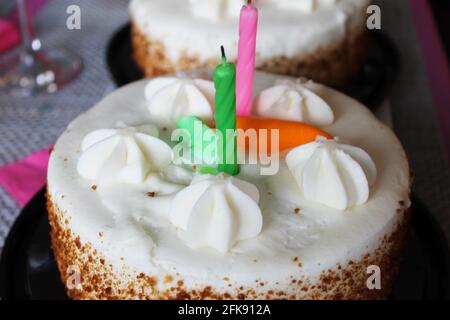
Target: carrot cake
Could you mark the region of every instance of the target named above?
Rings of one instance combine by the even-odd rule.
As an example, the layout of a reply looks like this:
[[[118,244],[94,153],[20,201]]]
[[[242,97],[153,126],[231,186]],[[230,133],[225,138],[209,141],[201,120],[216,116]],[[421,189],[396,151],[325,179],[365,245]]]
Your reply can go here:
[[[370,0],[257,0],[253,2],[259,9],[260,15],[257,38],[256,69],[268,72],[286,75],[307,77],[321,83],[337,86],[343,85],[356,77],[366,59],[367,43],[366,13]],[[132,40],[135,60],[147,77],[156,76],[203,67],[213,67],[219,62],[217,58],[217,48],[221,45],[226,46],[230,60],[236,59],[238,43],[237,23],[241,6],[247,1],[239,0],[152,0],[131,0],[129,9],[132,25]]]
[[[201,165],[185,156],[175,157],[175,149],[181,142],[174,137],[179,120],[194,116],[212,127],[214,86],[206,79],[173,76],[140,81],[118,89],[70,123],[55,145],[49,161],[47,194],[52,243],[62,280],[70,297],[76,299],[358,299],[387,298],[398,270],[399,258],[407,231],[410,203],[410,172],[406,155],[394,133],[358,102],[328,87],[312,82],[257,72],[255,78],[254,116],[298,123],[323,132],[307,142],[281,150],[279,154],[271,154],[272,163],[243,163],[236,177],[201,170]]]

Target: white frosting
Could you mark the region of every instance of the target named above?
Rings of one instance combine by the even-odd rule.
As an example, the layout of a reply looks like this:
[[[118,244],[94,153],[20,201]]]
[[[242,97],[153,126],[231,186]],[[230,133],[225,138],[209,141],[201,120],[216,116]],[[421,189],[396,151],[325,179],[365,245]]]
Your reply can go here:
[[[318,126],[324,126],[331,125],[334,120],[334,115],[332,110],[328,104],[318,95],[307,88],[307,84],[303,84],[299,82],[288,81],[274,86],[261,92],[256,98],[254,107],[257,114],[264,117],[303,122]]]
[[[48,176],[48,192],[59,211],[68,221],[68,228],[84,243],[89,242],[123,280],[134,279],[141,272],[158,278],[158,288],[164,290],[174,285],[162,281],[168,273],[183,281],[186,288],[201,290],[208,286],[223,292],[230,290],[228,284],[239,287],[253,288],[257,294],[271,289],[283,291],[293,289],[285,294],[301,294],[291,283],[292,279],[303,279],[312,285],[319,282],[321,273],[340,263],[344,268],[349,260],[357,261],[378,247],[380,239],[393,231],[402,216],[396,212],[403,200],[405,209],[409,203],[410,183],[409,166],[403,149],[392,131],[377,120],[368,109],[357,102],[335,91],[313,83],[307,87],[334,108],[336,122],[322,129],[366,151],[371,157],[377,168],[377,179],[365,204],[342,211],[305,199],[295,178],[282,159],[279,173],[273,176],[260,176],[258,166],[242,166],[238,179],[252,183],[260,193],[259,207],[263,218],[263,227],[257,237],[237,242],[225,255],[210,247],[191,249],[179,236],[179,230],[170,222],[170,209],[178,190],[189,184],[194,174],[189,168],[170,166],[159,172],[151,172],[142,184],[117,184],[91,189],[92,181],[78,176],[77,163],[82,154],[80,146],[87,133],[103,128],[114,128],[119,119],[132,126],[139,126],[152,121],[143,92],[149,81],[143,80],[119,89],[73,121],[57,142],[50,158]],[[255,93],[272,87],[277,77],[256,72]],[[160,131],[160,138],[168,142],[169,132]],[[254,286],[257,279],[265,281],[265,287]],[[292,261],[295,256],[301,263],[301,267]],[[146,192],[156,192],[155,198]],[[300,214],[295,213],[294,208],[301,209]],[[223,281],[226,276],[230,282]]]
[[[330,7],[336,4],[336,0],[274,0],[270,1],[280,8],[291,10],[293,9],[302,12],[310,13],[315,11],[319,9]]]
[[[201,63],[219,59],[218,48],[222,45],[227,49],[227,57],[231,60],[235,60],[237,56],[238,42],[238,24],[239,8],[243,0],[199,0],[194,3],[186,0],[131,0],[130,5],[130,14],[132,20],[142,32],[150,38],[158,40],[164,45],[166,57],[175,64],[184,56],[192,57]],[[327,48],[340,42],[347,38],[358,34],[365,28],[366,12],[370,0],[340,0],[336,1],[318,0],[257,0],[256,5],[259,10],[259,18],[257,40],[257,66],[265,60],[277,57],[305,57],[322,48]],[[221,11],[222,6],[227,7]]]
[[[339,143],[335,140],[328,140],[320,136],[317,141],[304,145],[298,147],[289,152],[286,157],[286,162],[291,172],[294,176],[305,198],[328,206],[340,210],[344,210],[356,205],[361,205],[367,202],[369,198],[369,187],[375,183],[377,171],[374,163],[369,155],[363,150],[359,148]]]
[[[177,120],[185,116],[192,115],[196,116],[208,123],[213,119],[213,111],[215,90],[213,82],[200,79],[192,79],[184,77],[172,78],[157,78],[149,82],[145,89],[145,96],[148,101],[148,109],[153,120],[153,122],[165,127],[174,128]]]
[[[170,220],[174,225],[183,230],[181,237],[186,241],[187,245],[193,248],[211,247],[223,253],[228,252],[237,242],[255,237],[261,232],[262,224],[262,218],[261,211],[258,205],[259,197],[259,191],[254,185],[239,179],[222,175],[217,176],[201,175],[194,178],[189,186],[178,193],[173,201],[170,212]]]
[[[243,5],[248,2],[245,0],[189,0],[191,11],[195,17],[217,21],[227,19],[239,17],[240,11]],[[318,10],[330,7],[336,4],[336,0],[254,0],[254,5],[264,8],[269,7],[287,10],[296,10],[303,13],[311,13]]]
[[[83,140],[81,146],[82,152],[77,165],[78,173],[84,178],[93,180],[98,184],[104,185],[114,183],[132,183],[136,184],[144,182],[145,179],[150,171],[159,171],[163,168],[169,165],[172,159],[172,150],[165,142],[157,138],[158,130],[152,125],[144,125],[137,127],[123,127],[116,129],[98,129],[88,134]]]
[[[242,6],[246,2],[243,0],[189,0],[190,4],[190,8],[194,16],[201,18],[218,21],[219,20],[234,18],[238,17]]]

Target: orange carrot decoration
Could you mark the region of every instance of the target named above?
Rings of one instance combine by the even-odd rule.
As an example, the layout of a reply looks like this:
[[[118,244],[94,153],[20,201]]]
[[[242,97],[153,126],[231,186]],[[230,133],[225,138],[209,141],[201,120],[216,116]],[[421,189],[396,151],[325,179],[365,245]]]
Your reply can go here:
[[[271,151],[271,130],[275,129],[279,129],[279,151],[294,148],[300,145],[309,143],[315,141],[318,136],[322,136],[328,139],[332,139],[334,137],[326,132],[310,125],[299,122],[265,118],[253,117],[237,117],[237,129],[243,129],[244,131],[248,129],[255,129],[257,132],[261,129],[267,129],[267,151]],[[248,145],[245,144],[245,140],[239,137],[240,133],[238,131],[238,140],[244,143],[244,144],[248,150]],[[260,135],[257,134],[258,140]],[[264,142],[262,146],[266,145]],[[257,144],[261,147],[260,143]]]

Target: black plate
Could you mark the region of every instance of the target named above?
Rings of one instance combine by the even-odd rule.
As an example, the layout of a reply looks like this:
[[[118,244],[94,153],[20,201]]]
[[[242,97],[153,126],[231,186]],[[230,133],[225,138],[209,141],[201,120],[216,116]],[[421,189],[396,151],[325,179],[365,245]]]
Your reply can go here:
[[[360,75],[355,81],[343,89],[344,92],[360,101],[365,105],[372,109],[378,107],[388,96],[397,76],[399,69],[399,56],[396,48],[392,41],[384,34],[377,31],[370,32],[371,40],[368,59]],[[143,78],[143,74],[135,63],[132,56],[132,47],[130,33],[131,27],[129,23],[122,27],[114,34],[109,43],[107,49],[107,62],[109,70],[115,82],[119,87]]]
[[[49,227],[46,210],[44,190],[41,190],[22,211],[11,230],[5,243],[0,264],[0,299],[68,299],[64,291],[50,246]],[[392,294],[391,299],[449,299],[449,264],[447,243],[443,234],[431,214],[420,200],[414,198],[413,204],[412,230],[405,251],[399,276]]]

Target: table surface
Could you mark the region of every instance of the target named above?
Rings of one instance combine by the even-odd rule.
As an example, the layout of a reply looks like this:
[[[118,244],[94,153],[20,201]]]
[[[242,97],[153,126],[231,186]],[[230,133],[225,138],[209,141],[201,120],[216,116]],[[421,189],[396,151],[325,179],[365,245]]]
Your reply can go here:
[[[113,33],[128,20],[127,0],[98,0],[94,1],[82,0],[60,0],[50,2],[36,18],[36,30],[45,46],[64,46],[82,55],[85,67],[80,77],[57,94],[18,99],[0,93],[0,165],[17,160],[32,152],[53,144],[71,120],[94,104],[115,88],[108,72],[105,59],[105,51],[107,43]],[[415,178],[414,191],[430,207],[450,240],[450,169],[436,117],[436,111],[430,90],[418,41],[414,29],[408,0],[379,0],[375,1],[382,8],[383,30],[394,39],[400,51],[402,62],[402,70],[390,99],[392,108],[394,127],[407,152]],[[0,187],[0,249],[9,229],[20,211],[19,206]],[[81,30],[67,30],[65,26],[66,8],[72,4],[78,4],[81,8]]]

